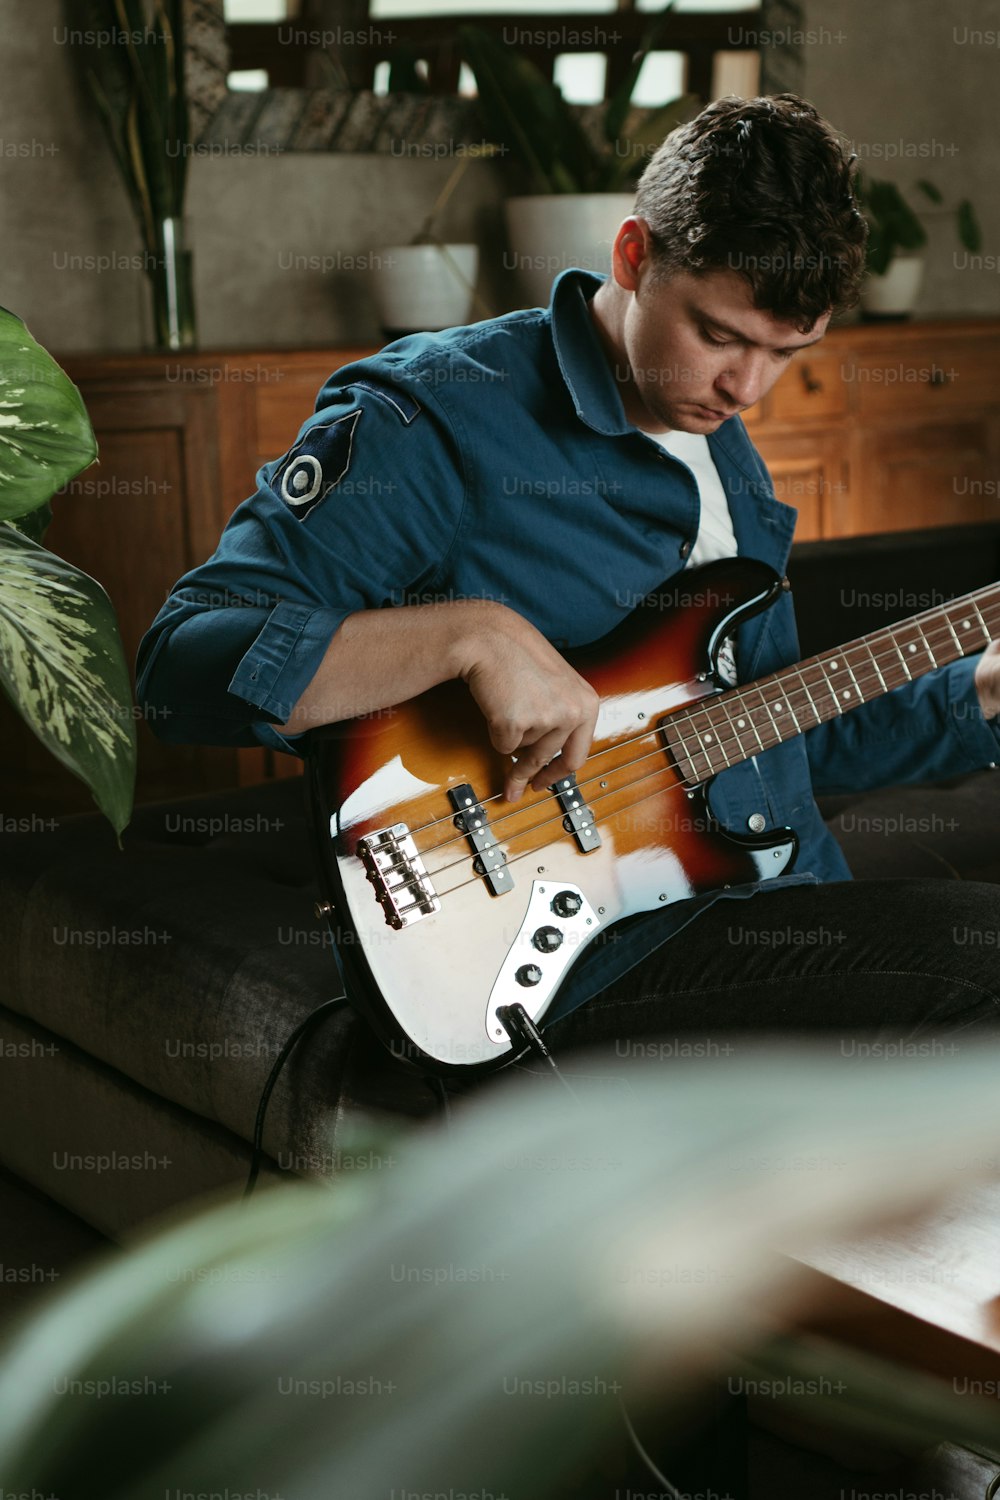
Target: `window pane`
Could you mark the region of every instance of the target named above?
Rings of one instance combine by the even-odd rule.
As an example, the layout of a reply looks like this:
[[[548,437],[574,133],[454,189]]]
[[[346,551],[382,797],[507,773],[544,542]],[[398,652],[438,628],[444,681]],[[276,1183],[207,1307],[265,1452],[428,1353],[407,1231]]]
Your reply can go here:
[[[458,89],[459,94],[465,97],[476,98],[478,93],[474,71],[463,61],[460,65]]]
[[[654,51],[648,54],[642,66],[632,97],[632,103],[637,106],[654,108],[662,106],[684,93],[687,61],[686,55],[679,52]]]
[[[280,22],[296,16],[298,12],[298,0],[224,0],[224,17],[227,22]]]
[[[671,10],[682,13],[734,12],[744,10],[759,10],[762,0],[676,0]],[[640,11],[661,11],[663,7],[662,0],[638,0],[636,8]]]
[[[233,70],[227,76],[227,85],[230,89],[240,91],[263,91],[269,87],[269,76],[265,69]]]
[[[592,104],[601,102],[604,98],[607,58],[603,53],[574,53],[558,55],[554,61],[553,78],[567,102],[577,104]]]
[[[729,51],[715,53],[713,61],[711,100],[715,100],[730,95],[746,98],[756,97],[759,93],[760,79],[760,54],[755,51]]]
[[[573,14],[614,12],[617,8],[617,0],[544,0],[541,5],[538,0],[371,0],[370,13],[372,19],[399,18],[456,14],[498,14],[537,15],[541,9],[548,15],[559,13]],[[661,8],[662,0],[658,0],[653,9]]]

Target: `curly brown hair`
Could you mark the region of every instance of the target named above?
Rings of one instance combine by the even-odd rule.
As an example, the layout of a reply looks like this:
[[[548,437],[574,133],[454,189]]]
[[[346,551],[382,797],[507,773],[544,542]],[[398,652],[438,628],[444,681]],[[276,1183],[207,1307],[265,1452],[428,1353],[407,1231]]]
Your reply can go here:
[[[791,93],[749,99],[730,97],[712,103],[693,120],[671,131],[652,157],[638,183],[635,213],[648,221],[652,233],[654,263],[660,275],[734,269],[751,284],[755,306],[807,332],[824,312],[842,310],[855,305],[864,273],[867,226],[855,196],[855,157],[811,104]]]

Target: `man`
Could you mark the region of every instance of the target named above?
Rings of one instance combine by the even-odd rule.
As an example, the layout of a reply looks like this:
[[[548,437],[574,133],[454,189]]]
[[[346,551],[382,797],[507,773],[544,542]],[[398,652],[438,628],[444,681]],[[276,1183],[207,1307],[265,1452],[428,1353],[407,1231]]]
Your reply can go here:
[[[291,451],[258,474],[259,491],[235,512],[213,557],[177,584],[139,650],[139,691],[165,739],[267,744],[294,752],[309,728],[397,704],[453,677],[466,681],[505,772],[509,800],[582,766],[594,732],[599,700],[560,652],[604,636],[644,596],[690,564],[740,552],[784,571],[796,513],[778,502],[738,414],[768,392],[795,351],[821,340],[833,312],[853,303],[863,271],[865,227],[852,192],[852,167],[836,134],[804,100],[783,96],[718,102],[667,138],[642,175],[634,213],[617,231],[608,279],[570,270],[556,280],[551,305],[436,335],[413,335],[333,375]],[[854,883],[812,793],[953,776],[999,760],[1000,659],[995,645],[720,774],[711,787],[712,813],[733,832],[794,826],[801,841],[796,871],[771,882],[685,901],[636,919],[582,956],[546,1016],[552,1040],[583,1041],[692,1027],[879,1028],[895,1033],[993,1020],[1000,998],[987,947],[955,944],[952,931],[996,922],[996,887],[942,882]],[[728,641],[720,668],[747,682],[799,658],[788,594]],[[736,931],[826,928],[840,938],[827,946],[733,941]]]

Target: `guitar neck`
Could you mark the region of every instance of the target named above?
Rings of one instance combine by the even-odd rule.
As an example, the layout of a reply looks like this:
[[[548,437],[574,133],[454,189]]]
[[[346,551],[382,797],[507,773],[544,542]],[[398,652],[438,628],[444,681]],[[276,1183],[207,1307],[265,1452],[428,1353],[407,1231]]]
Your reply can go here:
[[[1000,634],[1000,584],[989,586],[781,670],[745,686],[739,686],[671,715],[663,726],[685,781],[696,783],[874,699],[945,664],[979,651]]]

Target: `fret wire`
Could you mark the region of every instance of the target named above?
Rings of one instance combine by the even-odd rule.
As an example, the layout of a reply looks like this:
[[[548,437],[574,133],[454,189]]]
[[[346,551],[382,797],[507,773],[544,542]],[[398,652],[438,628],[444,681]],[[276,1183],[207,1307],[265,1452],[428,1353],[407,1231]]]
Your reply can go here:
[[[813,698],[808,680],[804,676],[803,668],[820,669],[820,679],[827,688],[838,714],[842,714],[844,710],[830,680],[828,663],[841,657],[858,693],[857,702],[869,702],[867,693],[850,664],[849,651],[866,650],[881,688],[890,690],[879,665],[879,658],[871,646],[891,648],[890,653],[882,655],[882,661],[889,662],[894,655],[907,680],[913,680],[895,631],[911,625],[934,666],[942,665],[931,644],[930,632],[923,629],[919,616],[895,626],[886,627],[855,643],[848,643],[848,650],[830,652],[829,658],[817,657],[807,662],[783,668],[769,680],[763,679],[763,686],[769,686],[785,674],[797,676],[799,680],[799,690],[803,692],[819,723],[825,721]],[[742,710],[761,750],[768,748],[761,735],[755,715],[766,711],[765,721],[777,744],[787,737],[783,732],[785,721],[779,725],[760,683],[749,687],[728,690],[733,695],[728,702],[720,700],[716,703],[703,704],[689,715],[679,710],[678,717],[684,715],[685,721],[690,722],[696,713],[700,713],[709,725],[714,735],[712,744],[727,767],[732,763],[726,747],[736,741],[741,758],[747,758],[747,747],[743,745],[742,734],[733,723],[730,706],[736,711]],[[972,653],[963,651],[961,641],[954,629],[946,608],[941,608],[928,623],[935,625],[942,623],[953,640],[959,656]],[[993,637],[975,600],[969,599],[951,601],[947,608],[961,607],[963,613],[970,609],[978,617],[982,631],[988,642]],[[697,768],[687,747],[691,742],[692,736],[686,735],[682,724],[673,726],[681,751],[689,761],[693,775],[697,777]],[[787,706],[798,732],[803,732],[791,700],[792,694],[782,692],[782,700],[787,702]],[[714,769],[712,756],[699,741],[697,748],[710,771]],[[719,721],[708,716],[716,708],[722,717],[722,726],[732,732],[727,738],[719,733]],[[752,709],[747,695],[750,690],[756,692],[759,701]],[[995,602],[1000,616],[1000,599]],[[947,634],[943,634],[941,640],[947,644]],[[949,655],[948,660],[957,659]]]
[[[869,646],[865,645],[879,679],[883,690],[889,690],[878,664],[877,659]]]
[[[974,599],[971,601],[972,607],[979,619],[988,643],[992,638],[991,634],[986,628],[982,615]]]
[[[817,724],[822,722],[819,712],[812,697],[808,683],[801,668],[795,668],[795,675],[799,678],[800,684],[800,690],[804,692],[808,705],[815,717]]]

